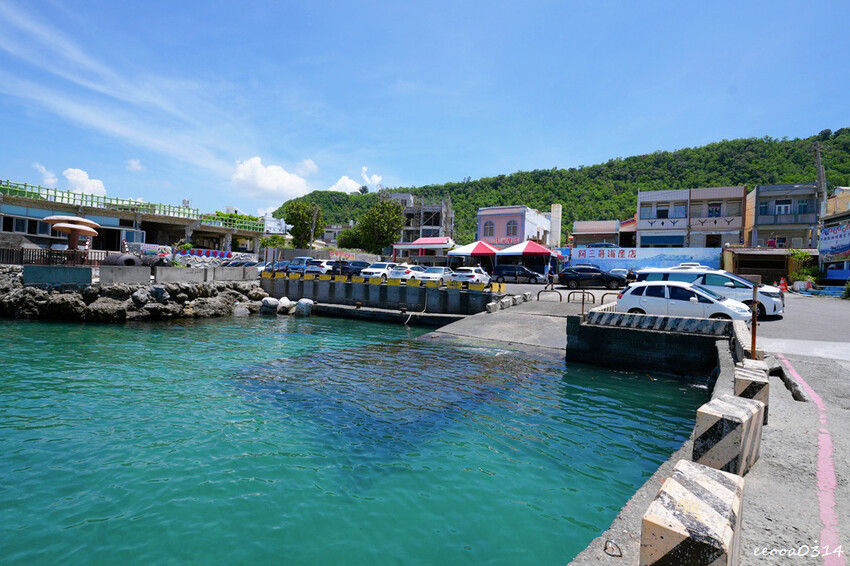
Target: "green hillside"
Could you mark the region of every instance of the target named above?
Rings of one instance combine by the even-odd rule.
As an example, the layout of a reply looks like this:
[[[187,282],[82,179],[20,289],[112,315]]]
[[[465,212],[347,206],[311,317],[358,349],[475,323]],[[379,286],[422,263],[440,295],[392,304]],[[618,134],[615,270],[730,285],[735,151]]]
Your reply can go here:
[[[407,192],[427,198],[450,198],[455,212],[455,241],[466,244],[474,238],[478,207],[522,204],[546,212],[553,202],[563,204],[563,234],[568,234],[575,220],[627,219],[635,214],[638,191],[744,185],[751,189],[758,184],[814,183],[816,175],[812,150],[814,142],[821,142],[828,186],[850,186],[850,127],[835,131],[825,130],[807,139],[780,140],[767,137],[723,141],[696,148],[687,148],[671,152],[661,151],[646,155],[612,159],[602,164],[565,169],[538,170],[437,185],[392,188],[391,192]],[[349,219],[357,220],[378,195],[324,191],[315,191],[299,198],[307,202],[319,204],[327,221],[334,224],[347,223]],[[282,214],[283,206],[274,215]]]

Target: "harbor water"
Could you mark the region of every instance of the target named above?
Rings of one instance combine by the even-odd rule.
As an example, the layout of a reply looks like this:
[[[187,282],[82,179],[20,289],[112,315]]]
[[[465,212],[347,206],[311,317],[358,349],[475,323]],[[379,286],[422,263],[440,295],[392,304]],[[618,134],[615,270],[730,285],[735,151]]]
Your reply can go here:
[[[4,564],[451,564],[560,565],[568,562],[609,525],[625,502],[689,435],[697,407],[707,399],[707,390],[660,376],[620,373],[541,360],[505,350],[428,344],[415,339],[425,331],[400,326],[318,318],[252,317],[109,326],[0,320],[0,534]]]

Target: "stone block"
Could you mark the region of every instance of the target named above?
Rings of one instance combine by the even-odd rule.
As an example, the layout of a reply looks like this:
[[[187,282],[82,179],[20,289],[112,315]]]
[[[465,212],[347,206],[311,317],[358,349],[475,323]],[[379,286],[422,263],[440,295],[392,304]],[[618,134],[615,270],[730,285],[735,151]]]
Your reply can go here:
[[[762,360],[750,359],[745,359],[741,362],[738,362],[737,366],[742,367],[746,369],[750,369],[762,371],[767,375],[769,371],[769,368],[766,362]]]
[[[764,414],[763,425],[768,425],[769,402],[769,390],[770,386],[769,379],[764,373],[758,370],[750,370],[742,368],[735,368],[734,387],[734,391],[735,395],[743,398],[756,400],[764,403]]]
[[[525,302],[529,302],[533,300],[533,294],[530,292],[526,292],[522,295],[523,297]]]
[[[486,311],[489,313],[497,312],[500,308],[500,303],[496,301],[488,303],[487,303],[486,307]]]
[[[511,297],[510,297],[513,305],[520,305],[523,301],[524,303],[522,295],[515,295]]]
[[[642,519],[640,561],[641,566],[700,564],[737,566],[740,554],[741,522],[743,503],[744,478],[685,460],[679,460],[670,476],[665,481]]]
[[[723,395],[701,406],[697,411],[696,423],[694,431],[693,461],[721,470],[743,476],[759,459],[762,428],[764,419],[764,404],[760,401],[727,395]]]
[[[499,302],[501,310],[502,309],[506,309],[513,305],[513,301],[511,297],[504,297],[506,298],[502,298]]]

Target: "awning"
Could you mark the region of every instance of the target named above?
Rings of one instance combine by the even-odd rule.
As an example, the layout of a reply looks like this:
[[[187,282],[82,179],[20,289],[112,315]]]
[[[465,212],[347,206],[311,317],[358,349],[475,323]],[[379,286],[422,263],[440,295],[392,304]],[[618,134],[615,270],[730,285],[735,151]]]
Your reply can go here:
[[[454,247],[455,245],[454,241],[449,237],[423,237],[409,243],[399,243],[393,244],[393,248],[397,250],[412,249],[445,249]]]
[[[456,248],[448,252],[447,255],[454,256],[474,256],[472,257],[487,256],[492,257],[496,255],[498,251],[497,249],[483,241],[478,241]]]
[[[501,250],[497,251],[497,256],[517,256],[526,255],[549,256],[557,256],[557,254],[547,247],[536,243],[532,241],[528,240]]]

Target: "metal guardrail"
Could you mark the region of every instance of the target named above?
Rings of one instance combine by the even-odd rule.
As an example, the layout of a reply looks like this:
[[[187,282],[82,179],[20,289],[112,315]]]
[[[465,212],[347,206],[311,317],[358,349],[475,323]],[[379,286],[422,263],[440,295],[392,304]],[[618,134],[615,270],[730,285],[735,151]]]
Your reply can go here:
[[[79,265],[100,266],[109,252],[102,250],[88,250],[84,251],[76,250],[25,249],[12,249],[2,248],[0,252],[0,264],[23,265],[33,264],[38,265]]]
[[[185,207],[135,201],[135,200],[79,193],[6,180],[0,180],[0,194],[45,201],[45,203],[55,203],[133,213],[199,220],[204,225],[257,232],[265,232],[265,223],[261,220],[246,220],[207,214],[200,214],[198,209]]]

